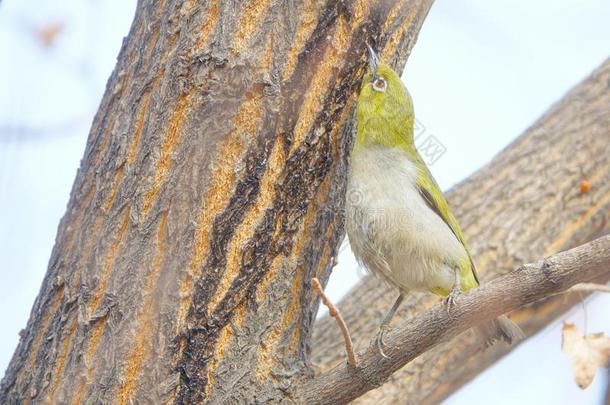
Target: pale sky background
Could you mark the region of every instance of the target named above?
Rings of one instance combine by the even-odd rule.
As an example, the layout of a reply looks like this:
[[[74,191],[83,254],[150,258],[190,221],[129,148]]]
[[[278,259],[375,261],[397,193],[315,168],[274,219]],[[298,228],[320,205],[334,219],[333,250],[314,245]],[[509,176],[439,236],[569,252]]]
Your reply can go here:
[[[64,212],[90,126],[124,36],[128,32],[135,6],[135,0],[63,0],[59,3],[40,0],[3,0],[0,4],[0,108],[0,298],[0,376],[4,372],[17,343],[19,330],[24,327],[45,272],[59,221]],[[403,77],[412,94],[418,119],[448,150],[430,169],[445,190],[483,165],[535,121],[549,107],[610,55],[610,0],[553,1],[549,0],[437,0],[425,23]],[[452,405],[495,404],[599,404],[608,376],[601,370],[590,388],[582,392],[573,382],[568,362],[560,350],[560,326],[559,321],[528,341],[445,402]],[[336,302],[362,277],[348,249],[343,249],[327,291]],[[586,331],[610,333],[610,295],[599,295],[586,303]],[[52,47],[44,47],[35,32],[57,21],[65,26]],[[585,328],[584,309],[579,306],[563,317]]]

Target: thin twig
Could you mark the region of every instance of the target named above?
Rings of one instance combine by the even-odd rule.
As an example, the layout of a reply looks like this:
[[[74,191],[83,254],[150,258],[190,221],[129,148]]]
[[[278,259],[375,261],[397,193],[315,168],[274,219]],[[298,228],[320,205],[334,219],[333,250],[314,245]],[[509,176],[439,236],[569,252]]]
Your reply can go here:
[[[578,293],[582,307],[583,315],[583,321],[584,325],[583,329],[586,336],[588,328],[588,323],[587,310],[584,299],[583,293],[604,292],[610,292],[610,287],[606,285],[602,284],[594,283],[579,283],[564,291],[564,293]]]
[[[356,367],[356,359],[350,334],[346,323],[337,307],[326,296],[318,279],[314,277],[311,281],[314,288],[320,296],[323,303],[329,310],[329,315],[335,319],[343,334],[347,356],[347,362],[349,367]]]

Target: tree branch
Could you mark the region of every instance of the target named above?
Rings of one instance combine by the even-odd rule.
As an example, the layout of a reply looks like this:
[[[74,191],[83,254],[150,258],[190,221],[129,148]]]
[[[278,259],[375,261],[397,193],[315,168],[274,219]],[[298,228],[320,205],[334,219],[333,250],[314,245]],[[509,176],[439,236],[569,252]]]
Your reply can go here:
[[[550,295],[567,289],[576,283],[592,281],[610,273],[610,234],[589,243],[555,255],[536,263],[524,265],[509,273],[462,295],[450,315],[440,303],[426,313],[405,322],[385,335],[386,351],[390,358],[384,359],[375,346],[371,345],[358,356],[359,360],[358,365],[355,369],[340,365],[304,384],[299,396],[306,403],[345,403],[384,383],[391,374],[424,352],[485,320],[489,320]]]
[[[348,327],[337,307],[331,302],[325,294],[321,285],[318,279],[314,277],[311,281],[314,289],[320,296],[323,303],[328,309],[329,315],[335,319],[343,335],[347,357],[347,363],[349,367],[356,367],[356,358],[354,353],[352,340],[349,331]]]

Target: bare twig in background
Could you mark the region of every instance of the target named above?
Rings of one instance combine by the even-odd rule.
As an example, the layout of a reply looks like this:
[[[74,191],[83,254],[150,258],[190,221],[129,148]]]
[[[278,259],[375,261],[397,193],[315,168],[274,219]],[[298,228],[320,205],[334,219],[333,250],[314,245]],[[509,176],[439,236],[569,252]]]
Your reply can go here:
[[[413,318],[386,334],[386,346],[389,359],[382,358],[375,345],[370,345],[359,357],[357,372],[361,378],[354,375],[354,371],[342,365],[337,366],[303,385],[298,396],[306,403],[345,403],[382,384],[394,372],[418,356],[440,343],[454,337],[480,322],[491,319],[557,292],[563,291],[579,282],[589,282],[610,273],[610,234],[578,247],[558,254],[539,262],[522,266],[506,275],[493,280],[461,296],[459,303],[449,315],[443,305],[439,304],[426,313]]]
[[[335,319],[342,332],[345,343],[345,345],[347,356],[347,362],[349,367],[356,367],[356,359],[351,338],[347,325],[336,306],[331,302],[325,294],[321,285],[318,279],[314,277],[311,281],[314,288],[320,296],[323,303],[329,310],[329,315]]]

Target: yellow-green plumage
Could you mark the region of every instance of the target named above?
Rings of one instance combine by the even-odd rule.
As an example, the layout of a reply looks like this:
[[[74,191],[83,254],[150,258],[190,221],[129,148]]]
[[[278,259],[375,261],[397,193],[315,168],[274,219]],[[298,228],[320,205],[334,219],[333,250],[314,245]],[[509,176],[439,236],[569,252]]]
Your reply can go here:
[[[373,74],[369,73],[364,77],[357,108],[357,134],[352,155],[357,159],[358,153],[364,148],[376,147],[381,148],[394,148],[402,150],[418,170],[417,175],[417,186],[432,211],[439,215],[451,231],[463,246],[467,256],[455,259],[460,270],[460,284],[462,291],[466,291],[478,285],[473,262],[461,230],[446,201],[440,189],[415,147],[413,137],[414,114],[411,97],[398,76],[391,68],[381,63],[376,70],[374,76],[383,79],[387,83],[385,92],[374,91],[373,86]],[[448,295],[450,291],[445,288],[438,286],[430,291],[443,295]]]
[[[380,276],[401,291],[401,296],[382,324],[387,325],[403,294],[410,290],[425,290],[445,296],[474,288],[478,283],[472,258],[460,228],[441,191],[415,147],[413,136],[414,115],[411,97],[398,76],[389,66],[378,63],[375,58],[371,71],[364,77],[357,105],[357,130],[348,178],[346,206],[346,228],[352,249],[357,258],[366,268]],[[485,332],[488,338],[499,336],[510,342],[520,337],[521,331],[505,317],[500,317]]]

